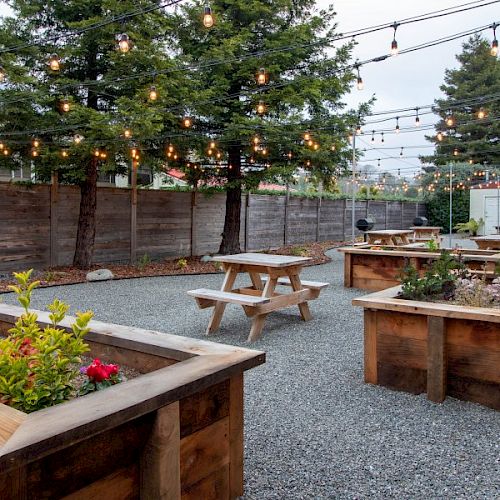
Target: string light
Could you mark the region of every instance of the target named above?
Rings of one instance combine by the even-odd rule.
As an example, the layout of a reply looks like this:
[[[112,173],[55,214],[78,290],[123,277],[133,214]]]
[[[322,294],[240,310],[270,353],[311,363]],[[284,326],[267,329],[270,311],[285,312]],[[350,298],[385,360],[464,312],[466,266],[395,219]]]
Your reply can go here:
[[[60,107],[63,112],[66,113],[70,111],[70,103],[68,99],[62,99],[60,102]]]
[[[498,41],[496,37],[496,29],[499,25],[496,23],[495,22],[492,26],[493,32],[493,39],[490,52],[492,56],[496,57],[498,54],[498,48],[499,46]]]
[[[6,81],[5,80],[7,75],[5,70],[1,65],[0,68],[0,82]]]
[[[74,143],[78,145],[79,144],[83,141],[83,136],[82,136],[78,134],[76,134],[73,139]]]
[[[331,151],[333,152],[336,151],[336,147],[334,143],[331,147]]]
[[[314,150],[318,150],[320,146],[319,145],[318,143],[314,143],[313,148]]]
[[[360,135],[362,131],[361,128],[360,124],[358,124],[356,128],[356,135]]]
[[[381,132],[381,143],[384,143],[385,141],[384,136],[384,132]]]
[[[50,55],[48,62],[49,68],[50,66],[51,71],[56,72],[60,71],[60,59],[58,55],[54,53]]]
[[[190,128],[192,125],[192,121],[189,117],[185,117],[182,122],[183,127],[186,128]]]
[[[311,136],[309,132],[305,132],[307,133],[304,133],[304,139],[305,141],[309,141],[311,138]]]
[[[35,158],[39,156],[39,152],[38,150],[33,148],[31,151],[31,156]]]
[[[416,113],[415,120],[415,126],[420,126],[420,124],[419,109],[417,106],[415,109]]]
[[[157,89],[155,85],[151,85],[149,89],[149,100],[154,101],[156,101],[158,97],[158,94]]]
[[[40,140],[37,138],[35,138],[32,140],[32,144],[33,148],[38,148],[40,145]]]
[[[123,136],[128,139],[132,137],[132,132],[130,128],[127,127],[124,129]]]
[[[391,50],[390,52],[392,56],[397,56],[399,52],[397,40],[396,42],[396,32],[399,25],[395,22],[393,25],[394,32],[393,39],[391,45]]]
[[[443,141],[444,136],[442,132],[440,131],[438,132],[436,137],[439,142]]]
[[[68,151],[66,149],[62,149],[64,150],[61,150],[61,157],[63,158],[67,158],[69,155]]]
[[[267,74],[265,70],[265,68],[260,68],[260,69],[257,75],[257,81],[258,85],[265,85],[267,82]]]
[[[456,156],[458,156],[459,152],[457,148],[456,147],[453,151],[453,155]]]
[[[310,138],[307,142],[307,144],[309,147],[313,147],[314,143],[315,142],[311,139]]]
[[[478,112],[477,117],[478,115],[478,119],[484,119],[486,117],[486,113],[483,107],[481,107]]]
[[[215,141],[211,141],[209,145],[210,150],[211,149],[215,149],[216,147],[216,143]]]
[[[3,149],[3,152],[4,156],[8,156],[10,153],[9,149],[8,148],[4,148],[6,149]]]
[[[122,33],[117,36],[117,46],[119,51],[124,54],[128,52],[131,48],[131,42],[129,37],[126,33]]]
[[[453,116],[449,113],[448,112],[446,119],[446,124],[448,127],[452,127],[453,126],[455,122]]]
[[[362,90],[364,89],[364,84],[363,80],[360,75],[360,68],[359,63],[357,66],[356,64],[357,74],[357,89],[361,91]]]
[[[266,107],[263,101],[259,101],[259,102],[257,105],[256,110],[257,114],[262,115],[266,112]]]
[[[398,156],[403,157],[403,149],[405,148],[401,147],[400,154],[400,155]]]
[[[214,25],[214,20],[211,7],[207,4],[204,7],[203,24],[206,28],[210,28]]]
[[[375,130],[372,130],[372,134],[371,141],[373,144],[375,141]]]

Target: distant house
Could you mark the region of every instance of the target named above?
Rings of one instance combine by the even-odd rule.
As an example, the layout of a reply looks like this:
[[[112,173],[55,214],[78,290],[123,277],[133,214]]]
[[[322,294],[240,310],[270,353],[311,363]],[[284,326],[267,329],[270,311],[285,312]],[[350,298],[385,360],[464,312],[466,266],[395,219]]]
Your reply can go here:
[[[500,228],[500,181],[491,181],[470,187],[470,217],[476,220],[483,219],[484,225],[479,229],[479,234],[483,235],[494,234],[498,232],[497,227]]]

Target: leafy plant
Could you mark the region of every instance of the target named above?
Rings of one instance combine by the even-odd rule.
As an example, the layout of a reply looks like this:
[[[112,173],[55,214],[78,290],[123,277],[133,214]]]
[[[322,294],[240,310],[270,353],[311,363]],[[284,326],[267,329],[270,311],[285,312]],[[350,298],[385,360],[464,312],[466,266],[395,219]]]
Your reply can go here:
[[[290,249],[290,253],[292,256],[303,257],[307,256],[308,253],[307,248],[300,246],[295,246]]]
[[[405,266],[399,275],[401,282],[401,291],[398,297],[409,300],[423,300],[437,298],[451,299],[453,296],[456,280],[466,276],[468,272],[460,258],[451,255],[449,251],[443,250],[438,260],[433,261],[422,277],[413,265],[409,265]]]
[[[454,230],[455,229],[460,233],[468,233],[472,236],[477,236],[479,230],[484,224],[482,217],[477,222],[473,217],[468,222],[464,223],[460,223],[454,226]]]
[[[140,257],[137,262],[136,266],[140,271],[144,270],[147,266],[151,264],[151,260],[150,256],[146,253]]]
[[[178,260],[177,264],[180,269],[185,269],[188,265],[188,263],[186,259],[184,258],[182,258]]]
[[[69,308],[67,304],[56,299],[48,306],[51,324],[41,329],[37,322],[37,315],[29,310],[33,290],[39,285],[39,281],[29,282],[33,270],[21,273],[13,273],[18,286],[11,285],[9,288],[17,294],[17,299],[25,311],[16,322],[14,327],[9,330],[9,336],[0,340],[0,402],[28,413],[60,403],[69,399],[75,393],[74,380],[79,373],[72,365],[81,362],[80,356],[88,350],[88,345],[84,343],[84,337],[89,330],[88,324],[93,315],[90,311],[76,314],[76,319],[69,332],[57,326],[64,318]]]
[[[439,250],[439,246],[435,240],[433,239],[432,239],[425,243],[427,248],[431,251],[437,251]]]

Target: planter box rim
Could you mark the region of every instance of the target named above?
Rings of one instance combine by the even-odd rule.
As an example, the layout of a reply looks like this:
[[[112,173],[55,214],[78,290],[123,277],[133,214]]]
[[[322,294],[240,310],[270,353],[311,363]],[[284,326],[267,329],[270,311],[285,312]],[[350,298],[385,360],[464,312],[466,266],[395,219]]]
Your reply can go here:
[[[500,323],[500,309],[487,308],[467,307],[458,305],[427,302],[412,300],[408,300],[397,298],[397,295],[401,289],[401,286],[396,286],[381,291],[372,293],[352,300],[352,305],[375,310],[385,310],[432,316],[450,317],[462,319],[485,321]]]
[[[357,247],[341,247],[336,250],[343,253],[366,255],[384,255],[406,257],[439,258],[441,254],[440,252],[423,251],[423,249],[413,250],[401,248],[392,250],[374,250],[369,248]],[[487,250],[488,253],[478,252],[474,249],[464,249],[461,253],[464,260],[474,260],[483,259],[486,261],[500,262],[500,252]]]

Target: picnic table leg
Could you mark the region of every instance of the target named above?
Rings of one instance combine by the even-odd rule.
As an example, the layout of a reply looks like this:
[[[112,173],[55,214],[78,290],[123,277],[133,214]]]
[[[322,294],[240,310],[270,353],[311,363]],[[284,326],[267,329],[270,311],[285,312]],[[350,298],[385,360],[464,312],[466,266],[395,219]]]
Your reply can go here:
[[[260,338],[266,317],[267,317],[267,313],[265,314],[260,314],[255,316],[252,321],[252,325],[249,336],[247,340],[248,342],[252,342]],[[270,277],[265,286],[261,297],[272,297],[274,291],[277,284],[277,277]]]
[[[222,318],[225,309],[226,303],[217,301],[214,307],[209,324],[206,331],[206,335],[213,333],[219,328]],[[231,291],[238,273],[238,269],[233,267],[234,266],[229,266],[226,272],[224,280],[222,286],[221,290],[227,292]]]
[[[308,321],[312,319],[312,316],[310,312],[309,307],[307,301],[302,303],[298,304],[301,316],[304,321]],[[290,274],[289,276],[290,282],[292,286],[293,291],[299,291],[303,288],[298,274]]]
[[[263,290],[264,286],[261,278],[259,273],[257,272],[249,272],[253,287],[257,290]]]

